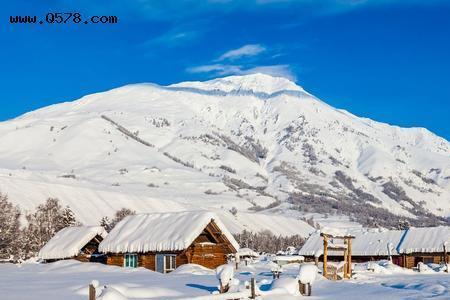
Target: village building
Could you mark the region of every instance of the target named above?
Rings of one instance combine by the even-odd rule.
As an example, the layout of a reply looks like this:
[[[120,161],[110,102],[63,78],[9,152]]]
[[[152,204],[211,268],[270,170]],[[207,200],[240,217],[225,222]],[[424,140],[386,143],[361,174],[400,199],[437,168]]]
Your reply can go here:
[[[46,262],[52,262],[65,259],[74,259],[85,262],[102,262],[102,255],[98,251],[98,247],[100,243],[107,235],[107,233],[103,227],[99,226],[74,226],[70,227],[67,227],[61,230],[46,243],[38,253],[38,257]]]
[[[377,229],[354,232],[355,237],[352,242],[352,262],[361,262],[374,261],[386,259],[391,259],[393,263],[402,267],[411,268],[416,267],[419,262],[437,264],[447,262],[449,258],[448,251],[444,246],[450,244],[450,227],[442,226],[437,227],[417,228],[410,228],[406,230],[381,230]],[[304,257],[306,261],[323,261],[323,238],[319,232],[312,233],[298,253]],[[327,255],[328,260],[336,262],[343,260],[343,256],[342,251],[330,250]]]
[[[412,268],[417,266],[419,262],[427,264],[431,263],[438,264],[444,262],[449,263],[449,258],[448,247],[450,247],[450,227],[446,226],[438,226],[440,227],[422,228],[409,228],[406,233],[402,241],[398,247],[398,252],[402,254],[401,261],[401,265],[407,268]]]
[[[238,255],[240,260],[251,259],[255,259],[259,257],[260,256],[259,253],[258,253],[253,250],[249,248],[240,248],[237,254]]]
[[[387,230],[383,231],[377,230],[369,230],[367,231],[354,233],[355,237],[352,242],[352,258],[353,262],[362,262],[379,260],[392,258],[394,260],[399,259],[399,254],[395,248],[400,241],[405,231],[397,230]],[[314,261],[316,257],[321,261],[323,252],[323,239],[319,231],[311,235],[300,250],[298,254],[305,256],[305,259],[309,261]],[[333,261],[340,261],[343,257],[343,251],[331,250],[328,253],[328,260]],[[330,241],[331,245],[334,241]]]
[[[128,267],[143,267],[163,273],[169,273],[182,264],[194,263],[209,268],[215,268],[220,265],[227,263],[227,255],[236,253],[240,248],[232,235],[214,213],[206,211],[190,211],[188,212],[160,213],[130,215],[117,224],[99,246],[99,250],[107,255],[107,264]]]

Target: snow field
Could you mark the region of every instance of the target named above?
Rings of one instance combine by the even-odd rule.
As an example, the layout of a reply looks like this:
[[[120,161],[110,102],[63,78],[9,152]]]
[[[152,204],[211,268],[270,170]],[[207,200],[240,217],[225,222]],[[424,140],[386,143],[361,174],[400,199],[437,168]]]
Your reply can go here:
[[[217,290],[218,281],[214,271],[194,265],[186,265],[169,274],[162,274],[143,269],[129,269],[92,263],[82,263],[70,260],[48,264],[37,264],[31,263],[19,265],[0,264],[0,291],[2,300],[87,300],[88,284],[97,279],[99,287],[107,286],[109,297],[101,300],[187,299],[197,297],[206,297]],[[450,299],[450,274],[442,272],[420,273],[400,268],[381,261],[378,266],[390,272],[367,272],[367,264],[356,265],[356,276],[351,280],[331,282],[318,275],[312,287],[312,299],[366,299]],[[263,300],[291,300],[298,299],[298,283],[296,277],[299,273],[299,264],[285,265],[280,279],[273,281],[270,269],[271,263],[266,261],[260,261],[248,266],[242,266],[233,274],[243,287],[252,277],[256,277],[257,287],[261,292]]]

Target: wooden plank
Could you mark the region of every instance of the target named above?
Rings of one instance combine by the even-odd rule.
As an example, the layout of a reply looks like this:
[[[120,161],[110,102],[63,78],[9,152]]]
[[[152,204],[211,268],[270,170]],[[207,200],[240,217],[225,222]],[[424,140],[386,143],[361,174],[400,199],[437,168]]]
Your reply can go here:
[[[347,245],[348,251],[348,265],[347,265],[349,277],[350,279],[352,275],[352,239],[348,239],[348,247]]]
[[[323,235],[323,248],[324,246],[323,253],[323,273],[322,275],[327,278],[327,265],[328,247],[328,237],[327,235]]]
[[[251,294],[250,298],[253,299],[257,298],[256,297],[256,281],[254,277],[252,277],[251,280],[250,284]]]
[[[348,275],[347,270],[348,272],[348,267],[347,269],[348,263],[348,256],[347,239],[344,240],[344,245],[346,246],[344,250],[344,260],[343,273],[343,277],[346,279]]]

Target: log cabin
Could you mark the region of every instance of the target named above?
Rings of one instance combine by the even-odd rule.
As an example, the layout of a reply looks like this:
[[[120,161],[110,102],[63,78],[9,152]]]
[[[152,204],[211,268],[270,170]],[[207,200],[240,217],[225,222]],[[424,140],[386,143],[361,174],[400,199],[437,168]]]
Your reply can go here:
[[[440,227],[420,228],[416,228],[412,227],[406,230],[404,237],[398,247],[398,252],[401,254],[401,258],[398,264],[404,267],[409,268],[417,267],[419,262],[426,264],[434,263],[432,264],[448,263],[449,261],[448,247],[450,246],[450,227],[446,226],[438,226]]]
[[[64,228],[56,233],[41,249],[38,254],[39,258],[46,262],[52,262],[67,259],[73,259],[84,262],[102,262],[102,256],[98,252],[98,247],[100,243],[107,235],[107,233],[103,227],[99,226],[73,226]]]
[[[189,211],[187,212],[158,213],[131,215],[127,217],[116,225],[99,246],[99,251],[107,255],[107,264],[126,267],[144,267],[157,272],[166,273],[170,272],[181,265],[191,263],[198,264],[208,268],[215,268],[220,265],[227,263],[227,255],[236,253],[240,248],[232,235],[214,213],[203,211]]]
[[[419,262],[436,264],[449,262],[448,248],[450,244],[450,227],[446,226],[418,228],[411,227],[405,230],[385,230],[377,229],[363,230],[359,232],[354,232],[355,238],[352,244],[352,262],[365,262],[391,259],[394,264],[410,269],[416,267]],[[322,260],[323,246],[323,242],[319,231],[311,234],[298,254],[305,256],[306,261]],[[343,260],[342,254],[338,251],[329,251],[328,256],[328,260],[338,262]]]

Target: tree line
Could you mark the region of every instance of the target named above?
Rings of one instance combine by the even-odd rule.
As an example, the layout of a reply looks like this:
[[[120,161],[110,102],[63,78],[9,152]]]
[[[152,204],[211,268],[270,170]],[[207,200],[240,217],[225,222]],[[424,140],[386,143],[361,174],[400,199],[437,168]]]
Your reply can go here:
[[[66,227],[73,226],[82,225],[77,219],[74,213],[69,206],[63,207],[58,199],[54,198],[49,198],[43,203],[37,206],[34,212],[23,215],[18,207],[9,202],[8,197],[0,193],[0,261],[16,262],[25,260],[36,256],[39,251],[57,232]],[[114,216],[111,220],[106,216],[101,219],[100,223],[108,232],[119,222],[126,216],[135,212],[126,208],[122,208],[116,212]],[[24,218],[26,222],[25,227],[21,222]]]
[[[233,235],[238,243],[243,248],[251,248],[257,252],[276,253],[282,250],[286,250],[287,247],[292,246],[298,249],[305,243],[305,239],[299,235],[287,236],[275,235],[270,230],[266,230],[256,233],[245,230],[242,233]]]
[[[54,198],[49,198],[43,203],[37,206],[34,212],[23,215],[18,207],[9,202],[7,196],[0,193],[0,262],[19,262],[37,256],[39,251],[57,232],[66,227],[73,226],[82,225],[77,219],[74,213],[69,206],[63,207],[58,199]],[[241,233],[233,235],[241,247],[247,247],[259,252],[276,253],[277,251],[284,250],[289,246],[300,247],[306,241],[298,235],[288,237],[278,236],[267,230],[257,233],[253,233],[245,230]],[[106,232],[110,232],[113,227],[124,218],[129,215],[135,214],[135,211],[126,208],[122,208],[116,212],[112,218],[104,217],[101,219],[99,225],[105,228]],[[26,224],[22,224],[22,219],[26,219]]]

